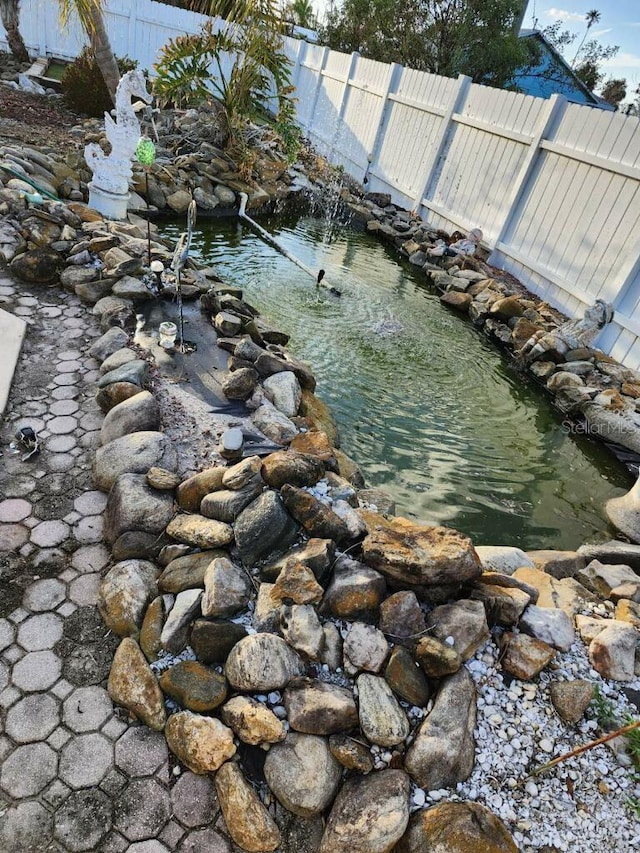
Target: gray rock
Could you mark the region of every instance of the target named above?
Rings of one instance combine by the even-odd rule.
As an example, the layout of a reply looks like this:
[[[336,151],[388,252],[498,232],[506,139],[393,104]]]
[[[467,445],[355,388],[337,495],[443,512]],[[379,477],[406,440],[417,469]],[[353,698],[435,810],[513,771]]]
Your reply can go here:
[[[224,431],[220,439],[219,450],[221,456],[226,459],[235,460],[241,458],[244,444],[244,436],[241,429],[237,427],[233,427]]]
[[[286,416],[290,418],[298,414],[299,409],[302,397],[302,393],[299,381],[293,372],[289,371],[285,371],[271,376],[264,380],[263,385],[268,397],[276,408]]]
[[[395,593],[384,600],[380,607],[380,618],[378,628],[395,643],[400,643],[404,645],[412,645],[426,630],[424,617],[417,598],[413,591],[401,591]]]
[[[398,703],[385,679],[379,676],[363,673],[357,678],[360,726],[367,739],[372,743],[387,747],[392,747],[402,743],[408,736],[411,729],[406,715]]]
[[[343,659],[343,647],[342,638],[336,626],[331,622],[327,622],[323,625],[324,641],[321,657],[321,661],[334,671],[341,668]]]
[[[484,571],[493,571],[511,575],[517,569],[524,566],[529,567],[535,567],[533,560],[522,550],[516,547],[508,546],[476,546],[476,551],[480,559]]]
[[[636,648],[640,640],[640,633],[629,624],[613,621],[593,639],[589,646],[589,658],[593,666],[604,678],[621,681],[629,681],[634,679]]]
[[[98,608],[107,626],[120,637],[137,636],[142,623],[147,604],[158,595],[157,580],[158,571],[153,563],[141,560],[128,560],[116,564],[109,570],[100,587],[98,598]]]
[[[383,634],[373,626],[358,622],[354,622],[350,627],[344,642],[343,650],[345,661],[345,667],[349,667],[352,672],[363,670],[376,673],[381,670],[389,653],[389,646]]]
[[[240,490],[223,489],[210,493],[203,498],[200,505],[200,511],[203,516],[220,521],[230,523],[234,521],[237,517],[262,491],[262,485],[248,486]]]
[[[330,752],[327,741],[323,738],[311,735],[292,732],[288,734],[284,741],[273,746],[268,752],[264,767],[265,778],[271,790],[283,806],[295,814],[305,817],[310,817],[322,813],[332,801],[338,788],[342,774],[342,768]]]
[[[125,275],[114,284],[111,292],[116,296],[134,301],[147,300],[150,298],[150,292],[146,286],[141,280],[130,275]]]
[[[127,346],[129,339],[129,335],[122,328],[116,327],[111,328],[93,343],[89,350],[89,355],[94,358],[102,362],[113,353],[122,348]]]
[[[561,651],[568,651],[575,639],[575,634],[572,622],[568,615],[562,610],[558,608],[539,607],[531,604],[524,612],[520,620],[520,627],[523,631],[557,649]]]
[[[321,613],[343,619],[375,621],[378,614],[378,609],[386,593],[386,581],[379,572],[345,556],[340,556],[336,562],[333,574],[322,601]]]
[[[105,359],[105,361],[101,364],[99,372],[102,374],[107,373],[116,368],[136,359],[137,355],[134,351],[128,348],[122,348],[113,353]]]
[[[298,433],[298,429],[292,421],[278,410],[275,406],[266,400],[253,414],[251,419],[255,426],[265,435],[277,444],[284,445],[288,444]]]
[[[270,633],[257,633],[246,637],[238,642],[230,652],[225,667],[225,674],[231,686],[237,690],[248,692],[275,690],[285,687],[292,678],[302,673],[302,663],[299,657],[285,642],[282,638]]]
[[[241,461],[225,470],[222,477],[222,485],[227,489],[234,491],[243,491],[249,488],[257,489],[257,494],[263,488],[264,484],[261,473],[262,461],[259,456],[252,456]]]
[[[621,564],[628,565],[640,573],[640,545],[635,545],[620,541],[615,540],[611,540],[603,543],[583,545],[579,547],[577,553],[583,556],[588,560],[595,559],[608,564]]]
[[[401,645],[396,645],[392,651],[384,673],[385,679],[395,694],[412,705],[422,707],[426,706],[431,694],[427,680],[423,673],[417,666],[410,652]]]
[[[524,610],[531,601],[531,595],[516,587],[502,587],[497,585],[475,582],[470,593],[470,599],[481,601],[484,605],[488,624],[508,627],[516,623]]]
[[[174,604],[169,613],[161,634],[161,644],[163,648],[175,654],[183,650],[187,643],[188,631],[191,621],[200,614],[200,603],[203,594],[201,590],[187,590],[177,595]]]
[[[159,579],[159,588],[162,592],[171,593],[177,593],[189,588],[204,588],[204,576],[207,568],[214,558],[226,556],[226,551],[213,549],[194,553],[187,553],[176,557],[168,563]]]
[[[378,773],[352,777],[346,781],[336,799],[327,822],[319,853],[341,853],[351,850],[361,853],[387,853],[393,849],[404,833],[409,820],[409,804],[410,780],[403,770],[387,769]]]
[[[104,491],[108,491],[120,475],[126,473],[145,474],[153,466],[162,467],[174,472],[177,468],[177,454],[167,436],[160,432],[144,431],[123,436],[97,449],[94,461],[93,477],[96,487]]]
[[[296,604],[290,607],[283,607],[281,612],[280,625],[284,638],[292,648],[308,657],[312,661],[319,660],[324,643],[324,632],[315,608],[311,604],[301,605]]]
[[[194,651],[198,660],[206,664],[223,664],[236,643],[246,636],[246,630],[244,626],[225,620],[212,621],[205,619],[196,619],[193,625],[190,638],[190,644]]]
[[[104,519],[104,539],[112,544],[126,531],[140,531],[156,535],[162,532],[173,516],[173,500],[171,495],[151,489],[147,484],[145,476],[137,474],[123,474],[118,478],[109,492]]]
[[[209,565],[205,572],[204,579],[205,591],[201,601],[202,615],[206,617],[219,617],[232,616],[245,608],[248,602],[252,588],[249,578],[245,570],[235,564],[227,558],[216,558]]]
[[[221,206],[227,208],[235,206],[236,200],[235,192],[229,188],[219,183],[214,190],[214,195],[219,201]]]
[[[231,400],[248,400],[252,395],[257,385],[257,373],[251,368],[241,368],[228,373],[225,377],[222,383],[222,390],[225,396]]]
[[[295,547],[276,560],[262,567],[260,576],[268,581],[275,581],[282,570],[289,561],[299,562],[308,567],[319,581],[322,581],[327,571],[334,561],[335,555],[335,544],[331,540],[312,538],[302,545]]]
[[[272,491],[267,491],[246,507],[237,518],[234,527],[235,538],[243,561],[248,567],[275,551],[283,552],[291,546],[298,534],[299,527],[287,512],[279,495]]]
[[[158,430],[160,423],[160,413],[158,404],[153,395],[148,391],[143,391],[114,406],[106,415],[101,428],[101,444],[106,444],[127,434],[143,431],[153,431]]]
[[[352,729],[358,725],[358,715],[352,691],[329,683],[306,679],[302,679],[286,688],[284,694],[284,703],[291,728],[296,731],[308,734],[327,735]]]
[[[427,625],[434,637],[444,641],[449,637],[453,637],[453,647],[464,660],[470,658],[475,652],[489,637],[489,632],[484,607],[481,602],[467,599],[461,599],[453,604],[439,606],[429,613],[427,619]]]
[[[475,747],[473,734],[476,717],[476,690],[472,678],[464,667],[455,674],[444,680],[435,700],[433,709],[425,719],[405,757],[405,767],[415,782],[426,790],[431,790],[452,787],[468,778],[473,768]]]
[[[630,566],[624,565],[605,565],[595,558],[583,570],[577,573],[576,578],[585,587],[599,596],[606,599],[610,597],[612,589],[626,583],[636,584],[640,582],[640,575],[636,574]]]
[[[147,362],[141,359],[136,359],[125,364],[103,375],[98,381],[98,387],[102,388],[114,382],[129,382],[137,385],[141,387],[146,383],[148,376],[148,366]]]
[[[201,187],[197,187],[193,192],[193,197],[197,204],[198,208],[206,211],[210,211],[216,208],[219,204],[219,199],[213,194],[205,192]]]

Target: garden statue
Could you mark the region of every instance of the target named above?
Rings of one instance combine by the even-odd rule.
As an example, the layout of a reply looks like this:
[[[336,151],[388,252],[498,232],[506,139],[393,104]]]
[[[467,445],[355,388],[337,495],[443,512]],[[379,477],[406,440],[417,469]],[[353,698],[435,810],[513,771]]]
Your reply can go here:
[[[132,104],[132,98],[139,98],[149,105],[153,96],[147,92],[146,80],[141,70],[128,71],[121,79],[116,90],[115,120],[105,111],[105,132],[111,147],[111,152],[107,155],[97,143],[90,143],[85,148],[85,159],[94,176],[89,186],[90,191],[89,204],[108,218],[123,219],[126,215],[130,181],[132,177],[131,162],[140,138],[140,125]]]
[[[547,332],[540,330],[527,340],[517,354],[518,360],[527,365],[548,353],[556,353],[563,356],[572,349],[590,346],[604,326],[613,321],[614,311],[612,305],[598,298],[593,305],[587,309],[582,319],[568,321],[554,330]]]

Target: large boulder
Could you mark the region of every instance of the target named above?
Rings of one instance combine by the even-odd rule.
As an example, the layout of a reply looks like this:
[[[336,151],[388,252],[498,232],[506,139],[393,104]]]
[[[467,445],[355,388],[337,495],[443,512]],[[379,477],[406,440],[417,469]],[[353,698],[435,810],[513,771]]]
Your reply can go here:
[[[110,409],[106,415],[101,428],[100,438],[102,445],[128,434],[143,431],[153,431],[158,429],[160,425],[160,413],[158,404],[153,395],[148,391],[141,391],[137,394],[132,396]]]
[[[181,711],[170,716],[165,729],[165,734],[169,748],[191,771],[197,774],[207,774],[217,770],[236,753],[232,730],[215,718],[196,714],[190,711]]]
[[[214,549],[222,547],[233,541],[234,535],[232,527],[226,523],[206,518],[200,515],[189,515],[185,514],[175,516],[166,528],[167,535],[183,543],[204,549]]]
[[[422,592],[443,586],[447,587],[458,586],[481,575],[480,561],[469,538],[453,530],[442,527],[424,527],[399,517],[390,520],[367,510],[362,510],[361,514],[369,531],[362,544],[363,561],[383,574],[392,584]]]
[[[164,728],[166,717],[163,696],[156,679],[144,655],[135,640],[127,637],[122,640],[115,653],[107,685],[108,692],[113,702],[124,707],[133,715],[150,728],[159,731]]]
[[[139,531],[151,534],[160,534],[170,521],[174,512],[172,495],[152,489],[147,484],[145,476],[140,474],[122,474],[115,482],[109,493],[104,518],[104,539],[112,544],[124,533],[130,531]]]
[[[351,850],[361,853],[389,853],[405,832],[409,819],[409,802],[410,782],[408,776],[401,770],[387,769],[380,772],[362,777],[352,777],[346,781],[336,799],[328,818],[319,853],[341,853]]]
[[[104,491],[109,491],[119,476],[125,473],[146,474],[151,467],[156,466],[172,471],[177,470],[177,454],[169,438],[163,433],[151,431],[142,431],[120,437],[97,449],[93,469],[93,477],[96,487]]]
[[[362,731],[369,742],[386,747],[392,747],[404,742],[410,731],[410,727],[408,719],[384,678],[363,672],[357,679],[357,685],[359,701],[359,718]]]
[[[455,674],[444,680],[436,697],[433,709],[421,724],[414,741],[405,756],[405,767],[416,783],[426,790],[431,790],[452,787],[468,778],[473,769],[475,744],[473,735],[476,717],[476,688],[467,670],[463,667]]]
[[[284,692],[284,703],[291,728],[296,731],[309,734],[324,735],[350,730],[358,724],[358,715],[352,691],[329,683],[310,680],[301,680],[290,685]]]
[[[137,636],[142,622],[147,604],[158,595],[157,578],[158,571],[153,563],[142,560],[133,559],[117,563],[110,569],[101,584],[98,597],[98,607],[107,626],[118,636]]]
[[[298,535],[299,527],[286,510],[279,495],[273,491],[266,491],[244,509],[237,518],[234,527],[235,538],[244,564],[250,566],[275,551],[283,552],[291,546]]]
[[[351,538],[349,530],[344,521],[330,508],[305,490],[289,484],[284,484],[281,489],[282,500],[290,515],[304,527],[310,537],[330,539],[338,543],[345,542]]]
[[[237,764],[227,761],[216,774],[215,783],[218,797],[227,828],[234,842],[244,851],[251,853],[260,853],[275,850],[280,844],[280,832],[275,822],[253,788],[245,779]]]
[[[322,813],[332,801],[338,788],[342,774],[342,768],[331,753],[326,739],[312,735],[290,732],[284,741],[273,746],[268,752],[264,767],[264,774],[270,789],[284,807],[295,814],[307,818]]]
[[[46,284],[55,281],[64,262],[61,256],[56,252],[48,248],[36,248],[15,256],[9,265],[12,272],[20,279],[28,283],[39,284]]]
[[[405,834],[395,849],[395,853],[425,853],[430,850],[439,853],[518,853],[518,848],[507,829],[499,818],[483,805],[472,802],[445,802],[413,814]]]
[[[302,673],[302,663],[299,657],[286,643],[282,638],[270,633],[257,633],[244,638],[235,645],[228,656],[225,667],[225,674],[232,687],[238,691],[251,692],[260,692],[280,689],[286,686],[292,678]]]

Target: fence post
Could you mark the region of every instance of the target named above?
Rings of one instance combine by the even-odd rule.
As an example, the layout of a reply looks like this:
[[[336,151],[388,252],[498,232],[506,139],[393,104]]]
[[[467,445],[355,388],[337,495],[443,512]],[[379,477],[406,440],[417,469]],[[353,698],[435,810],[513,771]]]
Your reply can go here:
[[[404,69],[403,66],[393,62],[390,67],[390,72],[386,88],[382,98],[382,102],[379,121],[371,151],[369,152],[368,161],[363,180],[365,184],[368,180],[368,176],[375,166],[384,142],[387,128],[390,110],[390,95],[397,92],[398,86]]]
[[[328,159],[332,162],[332,158],[340,132],[347,104],[350,84],[350,81],[354,73],[357,62],[360,57],[359,52],[352,52],[346,78],[344,85],[332,135],[329,151]]]
[[[317,72],[317,80],[308,117],[305,121],[305,130],[307,134],[311,133],[314,118],[318,100],[322,84],[322,72],[324,71],[330,52],[330,48],[324,46],[321,64]]]
[[[308,43],[303,40],[300,44],[291,78],[291,85],[297,89],[302,65],[306,57]]]
[[[428,161],[418,183],[420,190],[414,201],[413,211],[418,213],[422,203],[422,199],[426,197],[441,156],[446,148],[454,114],[459,111],[466,98],[472,82],[470,77],[460,74],[457,79],[458,87],[445,114],[442,119],[441,129],[438,137],[434,143],[432,156]]]
[[[526,187],[540,154],[542,141],[548,137],[557,119],[565,108],[566,100],[561,94],[554,94],[549,98],[546,108],[542,113],[538,127],[529,146],[529,149],[516,179],[510,192],[504,220],[495,238],[489,262],[493,264],[500,251],[498,247],[507,234],[522,194]]]

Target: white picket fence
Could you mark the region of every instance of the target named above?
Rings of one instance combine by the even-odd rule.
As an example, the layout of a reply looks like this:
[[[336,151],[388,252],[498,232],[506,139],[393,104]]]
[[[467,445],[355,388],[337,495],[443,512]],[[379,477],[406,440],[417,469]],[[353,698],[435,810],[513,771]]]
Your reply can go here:
[[[598,297],[614,303],[616,320],[601,336],[600,346],[631,368],[640,368],[640,119],[567,103],[560,95],[547,100],[479,86],[462,76],[450,79],[348,55],[288,38],[285,49],[292,63],[299,121],[318,150],[372,190],[390,193],[395,203],[415,210],[434,226],[452,229],[480,227],[492,252],[490,261],[519,277],[530,289],[570,315],[578,315]],[[205,17],[147,0],[108,0],[106,24],[115,53],[137,59],[142,67],[151,67],[161,46],[172,36],[198,30]],[[21,29],[29,48],[41,55],[76,56],[84,42],[78,26],[59,33],[55,0],[22,0]]]

